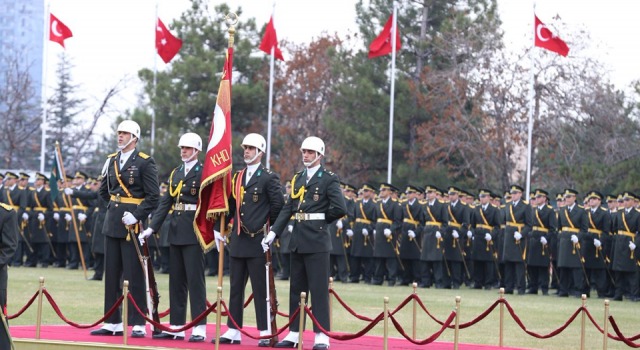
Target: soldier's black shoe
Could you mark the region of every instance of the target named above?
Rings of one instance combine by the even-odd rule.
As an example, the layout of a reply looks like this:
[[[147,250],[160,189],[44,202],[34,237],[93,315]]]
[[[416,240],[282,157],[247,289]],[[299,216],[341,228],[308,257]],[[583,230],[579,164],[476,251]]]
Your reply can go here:
[[[152,339],[156,339],[173,340],[184,340],[184,336],[179,336],[166,333],[162,332],[164,333],[157,334],[153,334]]]
[[[392,287],[395,286],[395,283],[391,281],[389,281],[388,284],[388,286]]]
[[[569,295],[568,293],[564,292],[559,292],[557,295],[557,297],[568,297]]]
[[[536,290],[529,289],[526,293],[526,294],[530,294],[537,295],[538,293],[538,291]]]
[[[144,338],[146,335],[146,333],[142,331],[134,330],[136,331],[132,331],[131,336],[133,338]]]
[[[67,265],[66,269],[73,270],[78,269],[78,265]]]
[[[90,333],[90,335],[99,336],[121,336],[123,335],[123,331],[111,331],[106,329],[100,328],[101,329],[92,330]]]
[[[612,300],[617,301],[622,301],[623,299],[623,297],[621,296],[614,296]]]
[[[325,350],[329,349],[329,345],[325,344],[315,344],[312,349],[315,350]]]
[[[275,346],[277,348],[295,348],[297,347],[297,343],[286,340],[283,340],[283,341],[276,343]]]
[[[91,277],[87,279],[90,280],[102,281],[102,276],[96,275],[95,274]]]
[[[196,335],[191,335],[188,341],[189,342],[204,342],[205,338],[204,336]]]
[[[240,345],[242,341],[238,340],[233,340],[228,338],[222,337],[220,337],[219,343],[222,344],[229,344]],[[215,336],[212,340],[212,343],[215,343]]]
[[[275,279],[280,280],[289,280],[289,276],[286,276],[282,275],[280,276],[279,276]]]
[[[269,339],[263,339],[259,340],[258,346],[261,347],[267,347],[271,346],[269,344]]]
[[[355,284],[359,283],[359,280],[356,280],[352,279],[347,282],[351,283],[355,283]]]

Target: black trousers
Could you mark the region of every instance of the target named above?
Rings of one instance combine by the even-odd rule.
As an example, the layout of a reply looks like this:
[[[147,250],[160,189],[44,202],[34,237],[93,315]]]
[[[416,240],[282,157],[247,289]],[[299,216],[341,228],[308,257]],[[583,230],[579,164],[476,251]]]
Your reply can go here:
[[[28,254],[27,263],[31,265],[35,265],[40,262],[42,265],[49,265],[51,257],[50,247],[48,243],[32,243],[33,253]]]
[[[443,271],[444,267],[442,262],[438,261],[420,261],[421,265],[421,276],[420,280],[422,284],[426,287],[430,287],[435,284],[437,286],[442,286],[443,280]]]
[[[167,271],[169,270],[170,258],[170,247],[160,247],[161,254],[162,254],[160,266],[161,271]]]
[[[625,295],[630,294],[634,296],[638,296],[639,290],[638,272],[633,272],[615,271],[615,298],[622,297]]]
[[[11,349],[9,337],[4,327],[5,326],[0,325],[0,349]],[[0,289],[0,308],[1,306],[0,312],[3,312],[5,316],[5,320],[6,320],[8,325],[8,320],[6,319],[7,313],[5,312],[6,308],[7,298],[7,289]]]
[[[402,271],[401,284],[405,285],[410,284],[414,282],[419,284],[421,281],[421,261],[418,259],[401,259],[404,266],[404,271]]]
[[[28,248],[26,248],[26,244],[21,240],[19,239],[17,243],[17,247],[13,257],[12,260],[12,265],[16,266],[20,266],[23,264],[24,260],[25,250],[28,251]]]
[[[65,266],[67,262],[67,256],[68,258],[67,249],[67,244],[66,242],[64,243],[54,243],[54,248],[55,246],[57,258],[56,259],[56,263],[61,266]]]
[[[292,315],[299,306],[301,300],[299,295],[303,292],[307,292],[307,304],[310,298],[313,308],[313,314],[320,324],[325,330],[330,331],[329,312],[329,294],[328,290],[329,274],[329,252],[302,254],[291,252],[291,270],[289,315]],[[295,332],[304,331],[299,329],[299,316],[297,316],[289,326],[289,330]],[[320,329],[314,325],[314,332],[320,332]]]
[[[189,300],[192,320],[207,310],[206,301],[205,270],[205,256],[199,244],[193,245],[171,245],[170,248],[172,258],[170,262],[169,287],[169,295],[171,312],[170,315],[170,325],[182,325],[186,324],[187,309],[187,297]],[[206,318],[205,318],[197,325],[206,325]]]
[[[376,267],[375,272],[373,279],[373,284],[382,284],[384,280],[385,272],[391,285],[395,284],[397,277],[398,263],[397,258],[393,257],[391,258],[375,258]]]
[[[454,287],[455,288],[459,287],[463,282],[463,269],[464,269],[462,261],[449,261],[447,262],[449,267],[450,275],[446,272],[446,266],[444,272],[442,276],[442,286],[446,288]]]
[[[280,253],[280,257],[281,259],[280,261],[282,269],[279,274],[283,277],[289,278],[290,276],[291,267],[290,254],[288,253]]]
[[[104,273],[104,267],[105,255],[100,253],[95,253],[96,262],[95,266],[94,275],[98,277],[103,278],[102,277]]]
[[[495,265],[493,261],[483,261],[475,260],[474,263],[473,277],[475,285],[475,288],[483,287],[488,288],[492,287],[495,279]]]
[[[589,288],[583,272],[581,268],[569,268],[563,267],[558,269],[560,280],[559,287],[559,291],[565,293],[571,294],[575,292],[579,294],[589,294]]]
[[[348,281],[349,276],[349,272],[347,266],[347,258],[343,255],[330,255],[330,265],[332,269],[331,275],[334,277],[334,281],[337,278],[344,283]]]
[[[549,272],[549,266],[534,266],[528,265],[529,281],[529,287],[531,291],[538,291],[538,289],[541,289],[543,293],[548,292],[549,286],[550,281],[549,280],[550,275]]]
[[[526,285],[525,274],[525,266],[523,262],[505,262],[505,272],[503,276],[505,287],[505,292],[512,293],[516,289],[521,293],[525,292]]]
[[[139,259],[134,244],[139,244],[138,242],[128,241],[124,238],[116,238],[105,236],[105,274],[104,313],[106,314],[116,302],[122,294],[123,279],[129,281],[129,290],[136,303],[142,312],[146,314],[147,310],[147,305],[145,291],[145,279]],[[129,325],[145,325],[145,320],[137,311],[131,302],[129,302],[129,308],[128,319]],[[112,316],[105,320],[105,323],[110,323],[117,324],[122,322],[121,307]]]
[[[77,242],[68,242],[68,249],[70,253],[69,260],[69,266],[74,267],[81,266],[80,254]],[[82,252],[84,259],[85,263],[88,268],[89,260],[91,255],[88,243],[86,242],[81,242]]]
[[[359,281],[362,274],[362,279],[366,282],[371,282],[372,278],[375,271],[375,266],[372,258],[364,257],[357,257],[353,256],[350,264],[351,268],[350,279],[353,281]]]
[[[243,327],[243,317],[245,294],[245,289],[248,279],[251,279],[251,285],[254,298],[254,304],[256,315],[256,321],[258,330],[267,330],[266,293],[266,259],[264,256],[253,258],[242,258],[230,257],[229,269],[230,275],[230,285],[229,310],[231,317],[235,320],[239,327]],[[229,328],[235,328],[235,326],[229,318],[227,324]]]

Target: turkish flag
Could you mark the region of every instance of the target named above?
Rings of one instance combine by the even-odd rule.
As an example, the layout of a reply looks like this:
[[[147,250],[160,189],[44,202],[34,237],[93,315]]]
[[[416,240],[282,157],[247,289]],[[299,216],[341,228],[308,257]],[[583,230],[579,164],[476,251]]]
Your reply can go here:
[[[179,51],[182,45],[182,40],[179,39],[172,35],[170,31],[166,28],[162,21],[158,17],[156,28],[156,46],[157,52],[162,59],[165,63],[169,63],[172,59]]]
[[[389,19],[386,23],[382,31],[374,40],[370,45],[368,57],[372,58],[388,54],[392,52],[392,37],[391,31],[393,23],[393,13]],[[399,32],[396,28],[395,32],[396,38],[396,51],[399,51],[401,47],[401,43],[400,39]]]
[[[194,229],[199,242],[205,253],[211,250],[215,245],[213,229],[215,221],[219,219],[220,215],[229,211],[229,199],[232,189],[231,171],[232,167],[232,145],[232,134],[230,117],[231,111],[231,81],[233,48],[229,48],[227,54],[218,93],[202,175],[199,196],[194,222]]]
[[[273,15],[266,27],[265,33],[260,44],[259,49],[270,55],[271,53],[271,48],[274,48],[274,58],[284,61],[284,59],[280,50],[277,46],[277,37],[275,29],[273,23]]]
[[[569,49],[565,42],[558,37],[548,29],[546,25],[539,20],[537,16],[534,15],[535,19],[535,46],[543,48],[557,53],[561,55],[566,57],[569,51]]]
[[[50,41],[56,42],[60,44],[65,49],[64,40],[73,36],[71,31],[65,24],[60,21],[52,14],[50,14],[50,38],[49,36]]]

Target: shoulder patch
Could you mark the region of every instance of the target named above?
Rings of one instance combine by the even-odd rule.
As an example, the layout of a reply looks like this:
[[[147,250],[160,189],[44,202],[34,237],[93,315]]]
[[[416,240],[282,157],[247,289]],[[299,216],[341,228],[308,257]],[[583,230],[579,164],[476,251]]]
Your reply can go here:
[[[359,202],[362,201],[362,198],[357,198],[353,201],[355,202]]]
[[[553,207],[547,204],[546,207],[550,209],[553,209]]]
[[[426,200],[421,200],[417,202],[420,204],[424,204],[423,205],[429,202]]]
[[[8,205],[4,203],[0,203],[0,206],[6,210],[9,211],[13,210],[13,208]]]
[[[31,186],[27,188],[30,189],[28,190],[35,191],[35,187]]]
[[[493,204],[491,204],[492,207],[497,208],[499,207]]]
[[[475,209],[475,206],[471,204],[469,204],[469,206],[471,209]]]
[[[600,207],[600,209],[606,212],[607,211],[609,211],[603,207]]]
[[[139,152],[138,155],[142,158],[146,160],[146,159],[150,158],[150,156],[143,152]]]
[[[529,205],[529,202],[525,200],[521,201],[525,204]]]
[[[110,158],[115,156],[119,153],[117,152],[107,155],[108,158]]]
[[[440,203],[444,204],[445,202],[445,201],[438,199],[437,201]]]
[[[18,185],[18,189],[20,190],[24,190],[24,187]]]
[[[584,209],[584,206],[578,204],[577,206],[582,209]]]
[[[504,204],[500,205],[500,208],[505,208],[506,206],[507,205]]]
[[[392,201],[396,202],[399,201],[395,198],[391,198]]]

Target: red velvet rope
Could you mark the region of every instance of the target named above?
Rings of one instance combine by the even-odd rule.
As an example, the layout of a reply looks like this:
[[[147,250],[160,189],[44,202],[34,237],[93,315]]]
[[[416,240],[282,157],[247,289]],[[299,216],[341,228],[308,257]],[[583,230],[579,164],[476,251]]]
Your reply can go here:
[[[66,323],[76,328],[85,329],[95,327],[114,314],[120,305],[123,301],[124,297],[120,295],[120,297],[107,313],[100,319],[94,323],[89,325],[81,325],[74,322],[68,320],[62,313],[58,306],[53,299],[53,298],[46,289],[43,289],[43,293],[58,316]]]
[[[246,309],[253,299],[253,294],[251,294],[245,302],[243,307]],[[170,314],[170,308],[165,311],[160,313],[159,314],[159,318],[164,318]],[[209,307],[212,305],[207,299],[206,302],[206,306]],[[222,314],[225,316],[228,316],[226,315]]]
[[[451,322],[455,319],[456,313],[455,311],[452,311],[448,318],[443,324],[439,330],[428,338],[419,341],[413,339],[408,335],[406,334],[404,330],[392,314],[389,316],[392,322],[400,334],[406,339],[412,343],[418,345],[424,345],[429,344],[438,339],[445,329],[449,327],[455,327],[455,325],[451,325]]]
[[[597,323],[588,310],[587,311],[586,313],[589,319],[592,323],[598,330],[601,334],[604,334],[604,329],[597,324]],[[608,337],[614,340],[618,341],[622,341],[622,339],[610,333],[608,333]],[[640,334],[638,334],[631,337],[625,338],[631,341],[635,341],[639,339],[640,339]]]
[[[334,296],[339,303],[353,316],[361,320],[370,322],[374,320],[368,317],[356,314],[339,296],[333,289],[329,289],[329,293],[334,295]]]
[[[514,320],[520,327],[523,331],[532,336],[539,339],[547,339],[552,337],[563,332],[567,328],[570,323],[572,323],[579,314],[582,311],[587,308],[579,307],[573,314],[562,326],[555,330],[545,335],[541,335],[532,331],[527,330],[526,326],[522,322],[518,316],[517,316],[507,300],[503,299],[506,307],[510,314]]]
[[[181,332],[191,328],[197,325],[209,314],[215,311],[215,307],[217,303],[215,303],[206,309],[203,313],[199,315],[190,322],[182,327],[178,328],[173,328],[165,326],[149,318],[146,314],[142,312],[138,305],[136,303],[132,295],[128,293],[128,298],[132,303],[134,307],[141,316],[148,322],[155,327],[163,331],[170,332]]]
[[[353,334],[340,334],[328,331],[323,328],[312,313],[310,308],[305,305],[305,311],[313,322],[315,326],[317,326],[320,331],[329,337],[336,340],[350,340],[358,338],[362,336],[367,333],[375,326],[384,318],[384,314],[382,312],[374,319],[364,328],[358,332]]]
[[[227,307],[226,303],[222,300],[222,305],[224,309],[229,315],[228,317],[231,321],[235,327],[235,329],[239,331],[246,336],[253,339],[259,340],[266,339],[270,339],[283,333],[293,322],[300,311],[300,307],[294,312],[293,316],[286,325],[282,327],[274,334],[262,336],[255,336],[250,334],[242,329],[233,318],[229,313]]]
[[[38,296],[38,292],[36,292],[22,309],[17,312],[16,314],[7,316],[7,319],[10,320],[18,317],[24,313],[33,303],[37,297]]]
[[[640,348],[640,344],[633,343],[629,338],[624,337],[624,336],[621,332],[614,319],[613,316],[609,316],[609,320],[614,331],[618,336],[620,340],[626,344],[628,346],[634,348]]]

